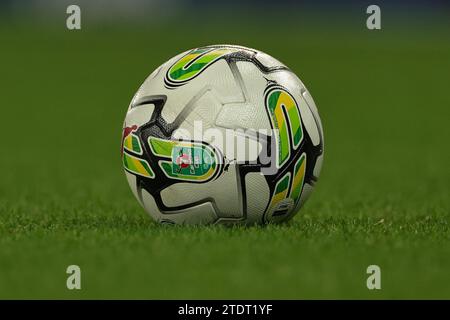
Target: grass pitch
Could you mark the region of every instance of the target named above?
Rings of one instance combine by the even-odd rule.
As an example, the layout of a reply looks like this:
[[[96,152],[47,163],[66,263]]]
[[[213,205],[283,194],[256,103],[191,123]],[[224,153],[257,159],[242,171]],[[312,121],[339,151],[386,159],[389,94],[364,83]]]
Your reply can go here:
[[[0,158],[0,298],[450,298],[449,157],[448,143],[450,44],[447,40],[449,25],[411,29],[388,25],[379,32],[368,31],[362,22],[354,19],[342,28],[326,28],[318,22],[306,21],[300,26],[288,19],[275,28],[260,32],[262,21],[244,22],[231,30],[212,20],[207,31],[200,30],[188,37],[168,25],[113,27],[86,24],[80,32],[65,31],[63,24],[44,26],[7,21],[1,27],[2,50],[1,103],[3,152]],[[322,175],[308,203],[290,224],[276,226],[241,228],[207,227],[171,227],[154,224],[132,196],[121,168],[119,148],[122,122],[129,100],[147,75],[162,62],[187,48],[214,43],[234,43],[257,48],[277,57],[297,73],[310,90],[319,108],[325,130],[325,160]],[[82,271],[82,291],[66,290],[66,266],[78,264]],[[382,274],[382,290],[369,291],[366,287],[366,267],[373,264],[380,265]]]

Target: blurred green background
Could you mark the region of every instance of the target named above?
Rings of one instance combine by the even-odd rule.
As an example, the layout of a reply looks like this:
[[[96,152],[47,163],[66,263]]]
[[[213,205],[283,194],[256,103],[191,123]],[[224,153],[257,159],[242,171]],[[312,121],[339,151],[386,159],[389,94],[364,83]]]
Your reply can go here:
[[[382,5],[382,30],[371,31],[366,28],[366,4],[351,3],[340,6],[326,1],[317,6],[310,4],[251,2],[247,5],[234,1],[214,7],[203,1],[179,2],[153,2],[147,7],[139,0],[124,9],[115,2],[117,8],[81,1],[82,30],[69,32],[65,25],[67,3],[30,1],[20,5],[9,0],[1,5],[0,39],[1,135],[5,144],[0,159],[0,298],[450,298],[449,161],[450,72],[449,7],[442,5]],[[321,178],[310,200],[290,224],[260,228],[182,227],[164,227],[154,224],[132,196],[122,171],[119,151],[122,123],[129,101],[146,76],[167,59],[189,48],[216,43],[231,43],[257,48],[283,61],[304,81],[318,105],[325,132],[325,160]],[[366,267],[372,264],[380,265],[382,272],[382,291],[369,291],[366,287]],[[82,271],[82,291],[69,291],[66,287],[66,266],[78,264]]]

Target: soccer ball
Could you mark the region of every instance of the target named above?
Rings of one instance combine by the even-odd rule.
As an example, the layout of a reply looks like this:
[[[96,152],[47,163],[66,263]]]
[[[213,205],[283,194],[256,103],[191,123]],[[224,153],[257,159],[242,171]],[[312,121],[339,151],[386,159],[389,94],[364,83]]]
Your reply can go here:
[[[136,198],[149,214],[158,222],[176,224],[255,224],[276,223],[288,220],[294,216],[305,202],[318,178],[323,160],[323,130],[316,106],[311,96],[299,78],[281,62],[258,50],[232,45],[214,45],[189,50],[174,57],[156,69],[143,83],[131,101],[124,121],[121,154],[127,180]]]

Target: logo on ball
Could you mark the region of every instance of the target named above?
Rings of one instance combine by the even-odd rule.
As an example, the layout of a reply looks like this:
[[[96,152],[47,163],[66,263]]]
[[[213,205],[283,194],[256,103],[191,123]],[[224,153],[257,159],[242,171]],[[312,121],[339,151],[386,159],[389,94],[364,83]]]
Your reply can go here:
[[[148,141],[152,154],[162,159],[158,161],[159,167],[167,177],[172,179],[193,182],[206,182],[216,177],[222,172],[223,166],[223,161],[218,151],[205,143],[186,141],[180,141],[160,139],[155,137],[150,137]]]

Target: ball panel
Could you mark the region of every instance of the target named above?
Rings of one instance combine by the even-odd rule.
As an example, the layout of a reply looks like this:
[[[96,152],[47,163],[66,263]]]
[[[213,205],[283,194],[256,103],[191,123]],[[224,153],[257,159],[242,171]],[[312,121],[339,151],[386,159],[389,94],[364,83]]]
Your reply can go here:
[[[143,204],[138,194],[137,186],[136,181],[136,176],[126,171],[124,171],[129,185],[132,192],[135,197],[142,206],[143,206]]]
[[[232,102],[242,101],[242,94],[228,65],[224,59],[215,63],[196,77],[194,81],[191,81],[175,89],[160,88],[160,92],[164,92],[168,96],[166,104],[161,112],[163,117],[168,123],[173,122],[176,118],[185,108],[194,107],[198,104],[201,97],[207,93],[211,92],[214,97],[215,103],[219,105]]]
[[[142,196],[142,200],[144,204],[144,207],[154,220],[161,223],[192,224],[210,224],[215,222],[218,218],[211,203],[208,202],[192,206],[188,208],[176,211],[177,212],[164,213],[160,211],[152,195],[145,190],[141,191]]]
[[[263,65],[268,68],[283,67],[285,67],[285,65],[278,60],[263,52],[258,51],[255,56],[256,59]]]
[[[245,177],[246,194],[247,216],[247,220],[246,222],[250,224],[255,223],[262,223],[262,217],[261,212],[264,212],[269,202],[270,198],[270,190],[265,178],[261,173],[257,172],[250,172]]]
[[[127,112],[125,120],[125,127],[130,127],[135,125],[135,126],[139,127],[143,125],[149,121],[152,115],[155,108],[154,104],[147,104],[145,105],[144,105],[132,108]]]
[[[227,171],[222,174],[218,179],[210,182],[201,184],[179,183],[174,184],[162,190],[161,195],[164,204],[169,207],[173,207],[187,205],[204,201],[208,201],[212,203],[217,217],[230,218],[242,218],[242,203],[240,197],[240,189],[237,183],[236,166],[230,165]]]
[[[301,194],[300,199],[296,206],[293,210],[293,215],[297,214],[309,197],[314,187],[307,183],[305,183]]]
[[[319,177],[322,168],[323,158],[323,154],[318,157],[314,168],[313,173],[315,177]]]
[[[200,91],[191,99],[186,107],[182,112],[189,108],[189,112],[181,122],[177,131],[182,132],[179,130],[187,130],[194,139],[197,140],[203,137],[193,137],[194,133],[194,126],[196,126],[199,132],[210,128],[215,127],[216,118],[222,108],[222,104],[217,97],[217,91],[212,88],[205,87],[204,89]]]
[[[316,105],[311,95],[308,90],[305,89],[304,93],[303,91],[303,96],[309,108],[313,114],[317,126],[320,133],[321,139],[321,144],[324,145],[324,140],[323,129],[321,119]]]
[[[238,121],[242,126],[242,128],[249,128],[270,130],[271,128],[270,121],[264,108],[264,97],[263,92],[267,85],[267,81],[264,77],[264,75],[253,63],[247,62],[237,62],[236,65],[242,79],[241,84],[246,93],[246,108],[238,112],[238,110],[231,110],[236,112],[233,117],[228,111],[228,114],[234,119],[241,117]]]
[[[304,93],[308,93],[307,89],[296,75],[289,71],[281,71],[276,73],[271,74],[269,78],[274,81],[278,83],[282,83],[285,88],[290,92],[297,102],[299,106],[303,124],[310,136],[314,146],[320,145],[321,140],[321,136],[313,114],[304,96]]]

